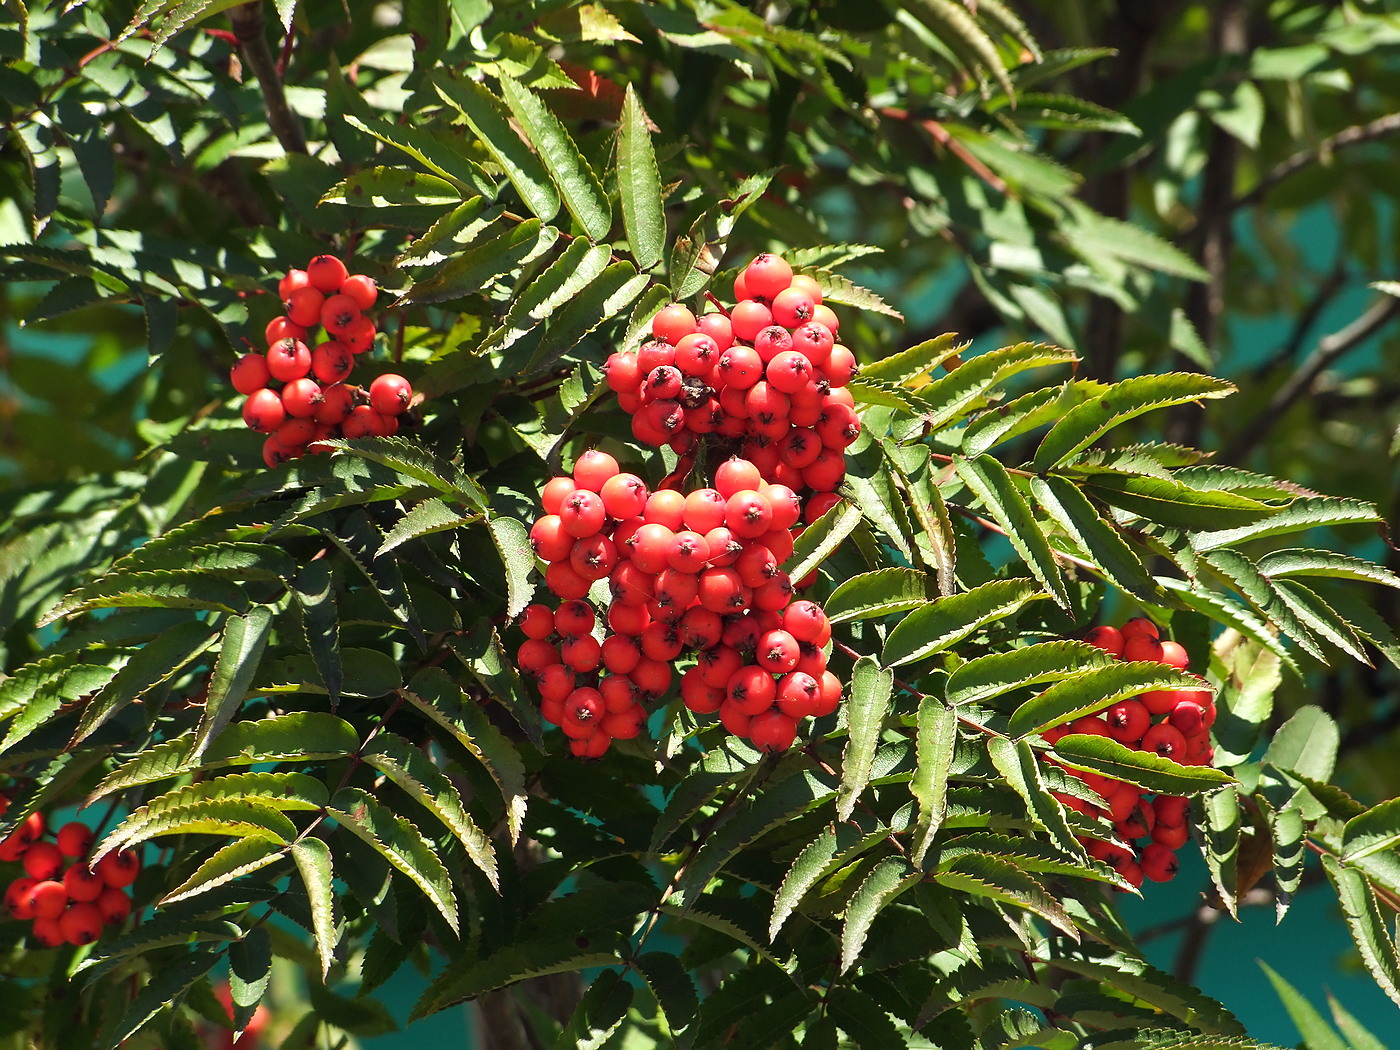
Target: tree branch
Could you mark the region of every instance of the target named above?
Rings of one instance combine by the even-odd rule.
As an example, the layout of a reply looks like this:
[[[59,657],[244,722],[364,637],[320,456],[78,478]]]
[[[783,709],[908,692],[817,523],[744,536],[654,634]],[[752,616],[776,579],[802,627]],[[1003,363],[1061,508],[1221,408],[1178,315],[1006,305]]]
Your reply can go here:
[[[1348,127],[1323,140],[1313,148],[1297,152],[1274,167],[1250,190],[1230,203],[1231,210],[1249,206],[1257,202],[1282,181],[1303,168],[1315,163],[1324,163],[1338,150],[1384,138],[1400,132],[1400,113],[1391,113],[1364,124]]]
[[[265,35],[266,22],[261,0],[251,0],[228,9],[228,14],[245,64],[252,70],[263,92],[269,125],[287,153],[308,153],[305,135],[300,121],[289,107],[276,63],[268,46]]]
[[[1321,339],[1310,356],[1276,392],[1264,410],[1257,414],[1250,426],[1232,440],[1221,457],[1228,462],[1239,462],[1267,437],[1283,415],[1299,398],[1307,394],[1319,374],[1349,351],[1360,345],[1400,312],[1400,299],[1385,295],[1347,326]]]

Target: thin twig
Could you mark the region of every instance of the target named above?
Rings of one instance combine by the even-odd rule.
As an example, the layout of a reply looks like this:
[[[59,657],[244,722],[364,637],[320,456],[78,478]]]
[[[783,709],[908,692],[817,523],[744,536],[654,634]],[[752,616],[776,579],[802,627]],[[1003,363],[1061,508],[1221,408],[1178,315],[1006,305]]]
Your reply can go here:
[[[1400,312],[1400,299],[1390,296],[1384,296],[1371,305],[1363,314],[1343,328],[1322,338],[1310,356],[1275,393],[1266,407],[1254,417],[1250,425],[1228,445],[1222,457],[1226,462],[1239,462],[1269,435],[1286,411],[1300,398],[1308,393],[1319,374],[1348,352],[1360,345]]]
[[[308,153],[305,134],[299,119],[289,107],[277,66],[266,41],[265,32],[266,24],[262,0],[251,0],[228,9],[228,13],[244,62],[253,72],[261,87],[267,112],[269,126],[288,153]]]

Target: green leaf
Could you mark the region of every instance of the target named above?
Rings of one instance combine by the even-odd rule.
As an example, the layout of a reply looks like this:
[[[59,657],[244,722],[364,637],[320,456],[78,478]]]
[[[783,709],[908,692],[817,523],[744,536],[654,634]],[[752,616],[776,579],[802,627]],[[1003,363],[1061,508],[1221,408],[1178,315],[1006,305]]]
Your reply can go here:
[[[1352,864],[1375,852],[1390,849],[1400,842],[1400,799],[1390,799],[1347,821],[1342,833],[1341,861],[1346,864]]]
[[[315,559],[306,563],[297,573],[292,588],[292,593],[301,615],[301,622],[307,646],[326,689],[333,711],[339,701],[343,679],[343,670],[339,640],[339,628],[334,581],[327,559]]]
[[[863,947],[871,925],[878,914],[903,893],[923,881],[923,873],[910,867],[908,860],[895,856],[880,860],[857,888],[847,905],[841,940],[840,972],[845,973],[856,962]]]
[[[342,118],[350,126],[406,153],[435,174],[462,188],[475,188],[479,193],[494,197],[495,186],[480,169],[457,148],[430,132],[404,124],[396,124],[381,118],[363,118],[347,112]]]
[[[234,799],[216,799],[169,806],[142,807],[109,833],[93,854],[95,860],[114,850],[131,847],[155,837],[174,834],[203,834],[263,838],[286,844],[298,835],[296,826],[278,810],[262,804]]]
[[[1229,527],[1253,525],[1280,513],[1280,508],[1225,491],[1193,489],[1173,479],[1109,472],[1097,472],[1084,479],[1084,487],[1111,506],[1120,508],[1147,521],[1169,528],[1193,531],[1200,531],[1225,525]]]
[[[889,711],[893,688],[893,674],[872,658],[863,656],[856,661],[851,678],[851,694],[846,706],[848,726],[848,741],[843,753],[841,781],[837,799],[837,818],[842,821],[849,818],[861,794],[869,783],[876,751],[885,719]]]
[[[531,575],[534,569],[535,557],[529,541],[529,530],[520,522],[510,517],[494,517],[488,523],[488,528],[504,566],[508,589],[506,615],[507,619],[514,619],[531,601],[533,590]]]
[[[150,980],[136,995],[124,1014],[114,1027],[106,1045],[111,1050],[115,1050],[170,1004],[177,1001],[223,957],[222,953],[200,949],[185,954],[172,963],[168,963],[153,972]]]
[[[432,488],[453,502],[465,503],[483,514],[488,510],[489,499],[477,482],[462,472],[456,465],[429,452],[420,445],[402,436],[352,439],[327,439],[326,444],[346,454],[380,464]]]
[[[531,218],[521,223],[505,226],[492,236],[476,241],[467,249],[457,254],[432,276],[417,282],[400,297],[399,304],[425,304],[438,303],[478,293],[488,286],[490,281],[537,257],[554,244],[559,234],[553,227],[543,226],[538,218]]]
[[[323,979],[328,975],[334,962],[334,954],[338,939],[335,917],[335,894],[333,888],[333,869],[330,849],[322,839],[307,836],[291,844],[291,853],[305,887],[311,908],[312,926]]]
[[[964,593],[943,597],[909,613],[891,631],[884,644],[881,662],[888,667],[894,667],[923,658],[952,646],[988,622],[1011,615],[1028,601],[1045,596],[1030,579],[993,580]]]
[[[854,453],[848,452],[846,458],[846,472],[840,491],[858,507],[865,518],[884,533],[907,560],[914,558],[914,532],[909,523],[905,509],[905,500],[895,485],[885,458],[880,448],[873,443]]]
[[[400,168],[384,167],[372,167],[361,170],[334,186],[321,197],[320,203],[335,203],[374,209],[407,205],[457,205],[463,200],[461,188],[437,176]]]
[[[437,76],[432,85],[446,102],[458,110],[481,143],[510,180],[531,212],[542,222],[548,223],[559,211],[560,198],[544,165],[512,126],[510,113],[503,102],[484,86],[469,79],[455,80],[445,76]]]
[[[217,888],[227,883],[262,869],[282,859],[286,854],[286,845],[266,838],[250,837],[236,840],[222,847],[200,865],[189,878],[161,898],[160,905],[165,906]]]
[[[509,348],[572,300],[604,273],[612,257],[607,245],[595,245],[584,238],[574,238],[546,269],[514,296],[504,319],[487,337],[476,350],[477,356]]]
[[[1041,771],[1034,752],[1027,740],[1013,741],[1004,737],[995,737],[989,742],[988,749],[991,760],[1006,782],[1026,803],[1029,816],[1034,824],[1048,833],[1061,851],[1068,857],[1082,858],[1084,853],[1067,821],[1065,814],[1058,801],[1051,797],[1041,777]]]
[[[1161,590],[1137,553],[1129,546],[1115,526],[1101,516],[1075,483],[1056,474],[1045,478],[1033,477],[1030,481],[1031,491],[1046,514],[1102,569],[1109,580],[1124,591],[1145,602],[1154,603],[1161,601]]]
[[[972,71],[979,75],[986,73],[995,78],[1007,96],[1014,98],[1015,91],[1004,64],[994,42],[977,24],[968,9],[950,0],[918,0],[909,6],[910,13],[922,23]]]
[[[532,91],[513,79],[502,78],[500,82],[503,97],[520,129],[536,151],[570,214],[594,243],[606,241],[613,220],[608,200],[595,176],[565,128]]]
[[[723,254],[734,224],[747,208],[763,195],[774,174],[770,171],[747,177],[721,202],[706,209],[693,222],[686,234],[675,238],[668,266],[668,278],[675,301],[685,300],[704,289],[711,279],[714,265]]]
[[[647,983],[673,1031],[687,1027],[699,1008],[699,999],[692,979],[675,954],[667,951],[654,951],[640,954],[633,959],[633,965]]]
[[[1340,742],[1339,730],[1334,720],[1321,707],[1306,705],[1297,710],[1276,732],[1264,756],[1264,761],[1286,771],[1300,774],[1310,779],[1325,783],[1330,780],[1335,768]]]
[[[424,536],[457,529],[480,520],[480,515],[463,515],[451,509],[440,499],[432,497],[418,503],[388,532],[374,556],[378,558],[406,542]]]
[[[1192,537],[1192,548],[1202,552],[1243,542],[1317,527],[1359,523],[1374,523],[1382,520],[1374,505],[1360,501],[1328,497],[1313,497],[1303,496],[1295,499],[1287,506],[1256,522],[1217,526],[1210,531],[1202,531]]]
[[[586,990],[568,1023],[564,1027],[555,1043],[556,1050],[598,1050],[624,1022],[633,997],[633,988],[615,969],[607,969],[597,976]]]
[[[191,760],[197,761],[238,710],[256,673],[270,634],[273,616],[266,606],[255,606],[245,617],[230,617],[226,624],[213,674],[210,681],[208,695],[191,751]]]
[[[1343,578],[1363,582],[1368,581],[1377,582],[1387,586],[1400,588],[1400,577],[1379,565],[1361,558],[1325,550],[1301,549],[1287,549],[1268,552],[1256,561],[1260,572],[1273,578],[1297,576]]]
[[[1104,259],[1119,260],[1124,263],[1195,281],[1208,281],[1208,274],[1191,256],[1150,231],[1146,227],[1100,214],[1078,202],[1070,202],[1069,209],[1074,221],[1063,222],[1062,229],[1069,248],[1092,267],[1101,266]]]
[[[480,706],[467,697],[459,686],[440,668],[425,668],[414,677],[401,695],[436,723],[444,728],[481,762],[500,790],[509,815],[513,840],[518,833],[525,806],[525,770],[517,749],[492,722]]]
[[[666,229],[660,178],[648,128],[648,121],[633,86],[629,82],[619,123],[616,156],[619,197],[630,250],[639,270],[647,271],[661,261],[665,245]]]
[[[1166,689],[1211,690],[1204,681],[1186,672],[1151,662],[1115,662],[1058,682],[1019,705],[1010,718],[1007,731],[1020,738],[1076,719],[1082,715],[1102,710],[1120,701],[1147,691]]]
[[[1324,854],[1322,858],[1325,870],[1337,893],[1347,925],[1367,969],[1380,987],[1395,1003],[1400,1004],[1400,962],[1394,941],[1389,936],[1373,892],[1363,874]]]
[[[1225,397],[1237,390],[1233,384],[1197,373],[1168,373],[1133,377],[1113,384],[1098,395],[1069,410],[1052,428],[1039,445],[1032,462],[1035,471],[1044,471],[1067,460],[1118,425],[1151,411],[1204,399]]]
[[[916,730],[916,766],[910,781],[910,790],[919,807],[912,842],[912,860],[921,867],[946,814],[948,785],[958,734],[957,713],[931,696],[922,696],[919,703]]]
[[[1114,664],[1116,659],[1100,648],[1078,640],[1066,640],[1029,645],[1003,653],[994,653],[962,663],[949,675],[944,692],[949,705],[981,704],[993,698],[1022,687],[1072,678],[1085,671]]]
[[[272,964],[272,952],[270,938],[265,927],[258,926],[249,930],[244,937],[230,945],[228,953],[230,968],[229,983],[234,1011],[234,1030],[241,1033],[246,1028],[270,981]]]
[[[783,567],[793,581],[799,581],[814,569],[821,565],[862,520],[861,509],[850,501],[841,501],[831,508],[805,529],[794,541],[792,554],[787,560]]]
[[[1056,556],[1035,519],[1025,498],[1016,487],[1005,467],[993,457],[984,455],[973,459],[954,456],[954,465],[958,474],[1002,527],[1010,543],[1034,575],[1062,608],[1069,609],[1070,599]]]
[[[768,942],[772,943],[806,893],[817,883],[826,871],[829,863],[836,855],[838,847],[837,829],[832,825],[823,828],[819,836],[802,849],[784,876],[776,894],[768,930]]]
[[[979,456],[998,444],[1040,427],[1056,422],[1070,409],[1086,400],[1099,385],[1085,382],[1071,382],[1034,390],[1003,404],[996,405],[977,415],[965,428],[962,440],[963,453],[969,457]]]
[[[249,765],[285,761],[301,763],[340,757],[354,753],[359,747],[359,738],[352,726],[338,717],[322,712],[295,712],[257,720],[233,723],[210,745],[199,765],[206,770],[226,765]],[[172,740],[150,747],[110,773],[93,791],[85,805],[104,795],[179,775],[193,767],[189,759],[192,737],[188,732]]]
[[[1064,764],[1134,784],[1146,790],[1171,795],[1199,795],[1233,782],[1233,778],[1225,771],[1206,766],[1184,766],[1151,752],[1130,748],[1110,738],[1074,733],[1061,738],[1054,746],[1054,753]]]
[[[983,897],[1030,911],[1042,917],[1075,941],[1080,939],[1079,931],[1063,908],[1038,880],[1021,870],[1013,862],[983,854],[965,854],[940,865],[935,881],[952,890]]]
[[[108,573],[65,598],[39,620],[36,626],[43,627],[57,620],[95,609],[137,607],[198,609],[237,614],[245,612],[251,603],[241,587],[214,574],[191,569],[180,571],[137,571]]]
[[[832,798],[836,791],[832,786],[810,771],[801,771],[754,792],[745,805],[710,832],[676,881],[676,888],[671,900],[688,911],[705,896],[707,884],[740,851],[763,835]]]
[[[577,971],[616,963],[620,952],[626,945],[625,939],[617,933],[591,933],[585,937],[560,937],[557,931],[545,937],[513,940],[484,958],[467,956],[465,964],[450,965],[425,991],[408,1018],[413,1021],[490,991],[528,978]]]
[[[890,567],[856,575],[840,584],[824,602],[824,608],[828,617],[833,623],[882,617],[893,613],[908,611],[928,603],[927,578],[924,573],[905,567]]]
[[[968,343],[958,344],[956,333],[944,333],[897,353],[885,356],[862,367],[860,375],[863,379],[909,384],[912,380],[923,375],[969,347]]]
[[[572,350],[588,335],[601,325],[618,317],[640,296],[650,283],[650,277],[637,273],[633,264],[627,261],[620,261],[607,266],[600,276],[553,315],[545,332],[529,361],[522,370],[524,374],[531,374],[553,365],[559,356]]]
[[[1273,842],[1274,877],[1277,888],[1276,913],[1276,922],[1281,922],[1302,881],[1307,850],[1305,821],[1300,810],[1292,806],[1271,814],[1271,830]]]
[[[124,707],[170,677],[207,649],[213,642],[217,632],[212,625],[196,620],[188,620],[175,625],[149,641],[138,651],[84,707],[70,746],[82,741]]]
[[[1350,1044],[1352,1050],[1389,1050],[1386,1046],[1369,1031],[1357,1021],[1329,991],[1328,1000],[1333,1017],[1340,1031]]]
[[[1314,591],[1291,580],[1278,580],[1272,582],[1276,593],[1299,623],[1344,652],[1360,663],[1369,665],[1371,661],[1366,652],[1361,638],[1348,622]]]
[[[938,429],[954,421],[997,384],[1027,369],[1075,362],[1079,359],[1072,352],[1053,346],[1029,343],[1023,343],[983,353],[962,363],[947,375],[917,390],[916,395],[924,408],[929,427]]]
[[[918,527],[912,539],[922,564],[933,571],[938,594],[951,594],[956,588],[956,531],[938,484],[929,451],[926,447],[895,447],[892,442],[881,440],[888,461],[904,484],[907,500]]]
[[[873,995],[867,995],[848,985],[834,985],[828,989],[824,1000],[828,1017],[844,1031],[856,1047],[872,1050],[895,1050],[910,1045],[903,1034]]]
[[[347,786],[338,792],[325,811],[344,828],[365,842],[420,888],[455,932],[458,928],[457,904],[449,874],[431,846],[411,823],[395,814],[366,791]]]
[[[903,321],[904,315],[888,304],[874,291],[856,284],[838,273],[818,268],[807,268],[802,271],[816,280],[820,288],[825,303],[848,306],[877,313]]]
[[[1348,1045],[1299,992],[1275,971],[1260,959],[1258,964],[1268,977],[1275,991],[1309,1050],[1350,1050]]]
[[[494,847],[489,839],[470,817],[457,789],[426,754],[396,734],[381,731],[362,754],[362,761],[381,772],[437,817],[465,847],[469,856],[495,888],[499,889],[499,878]]]

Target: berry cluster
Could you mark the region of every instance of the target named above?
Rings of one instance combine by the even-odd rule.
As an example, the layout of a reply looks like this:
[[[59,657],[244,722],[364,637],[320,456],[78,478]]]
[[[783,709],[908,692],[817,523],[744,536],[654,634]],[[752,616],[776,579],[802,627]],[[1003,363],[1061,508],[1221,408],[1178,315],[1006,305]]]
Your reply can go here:
[[[841,702],[842,682],[826,667],[831,626],[820,604],[794,598],[794,583],[780,567],[792,553],[801,521],[811,522],[840,501],[835,491],[845,476],[844,450],[861,434],[848,384],[856,369],[852,352],[835,341],[838,323],[816,283],[773,254],[761,254],[738,275],[734,309],[695,314],[675,303],[653,317],[650,339],[639,348],[611,354],[605,376],[643,445],[668,445],[682,458],[676,472],[655,492],[604,452],[580,454],[572,476],[551,479],[542,492],[544,515],[533,524],[530,542],[546,564],[545,584],[562,604],[527,608],[521,624],[528,638],[517,653],[519,667],[539,684],[542,717],[565,730],[575,755],[600,757],[614,739],[634,738],[646,727],[647,703],[662,699],[679,673],[679,699],[695,714],[716,714],[727,731],[769,752],[790,748],[802,719],[832,714]],[[712,483],[686,491],[676,488],[699,462],[716,463]],[[588,595],[604,579],[611,597],[602,623]]]
[[[26,873],[10,882],[4,893],[4,905],[14,919],[33,922],[32,936],[39,945],[52,948],[62,944],[85,945],[98,939],[104,925],[124,922],[132,910],[127,889],[139,875],[140,865],[136,853],[126,850],[108,853],[93,867],[80,858],[88,857],[94,842],[93,830],[80,822],[65,823],[49,841],[45,815],[36,811],[0,844],[0,862],[21,862]]]
[[[1157,795],[1149,801],[1137,786],[1087,772],[1068,770],[1106,800],[1107,808],[1094,807],[1080,799],[1057,793],[1056,797],[1069,808],[1111,820],[1122,844],[1095,839],[1085,842],[1089,854],[1110,865],[1127,881],[1138,886],[1144,878],[1159,882],[1173,879],[1179,865],[1175,853],[1188,839],[1188,799],[1178,796]],[[1208,734],[1217,714],[1210,689],[1203,681],[1200,689],[1166,689],[1146,692],[1046,732],[1043,737],[1052,744],[1069,733],[1106,736],[1135,749],[1150,751],[1185,765],[1207,765],[1214,755]],[[1185,671],[1190,657],[1178,642],[1160,639],[1157,626],[1144,616],[1128,620],[1122,627],[1100,626],[1090,630],[1085,640],[1121,660],[1157,663]]]
[[[765,479],[800,492],[831,493],[841,484],[845,471],[843,451],[861,434],[854,399],[845,387],[857,370],[853,352],[835,340],[840,325],[813,278],[793,272],[783,258],[762,253],[735,280],[736,305],[728,313],[709,311],[697,318],[684,304],[668,305],[653,318],[651,339],[638,349],[612,353],[605,366],[606,381],[631,419],[632,433],[642,443],[657,447],[667,444],[680,455],[689,454],[708,435],[739,447],[732,449],[757,466]]]
[[[339,258],[322,254],[310,260],[305,270],[291,269],[279,282],[279,294],[285,312],[266,325],[267,353],[250,352],[240,357],[230,371],[231,383],[237,392],[247,395],[242,414],[248,427],[267,436],[263,448],[263,460],[271,467],[319,448],[317,442],[333,437],[389,436],[398,430],[400,416],[413,402],[412,386],[400,375],[386,374],[375,378],[367,389],[346,383],[352,371],[354,356],[371,350],[377,330],[367,313],[375,304],[379,290],[371,277],[350,274]],[[315,328],[323,328],[325,339],[311,348]]]
[[[613,456],[589,450],[579,457],[572,477],[552,478],[541,495],[545,514],[532,525],[531,544],[546,563],[545,584],[562,602],[555,610],[541,604],[529,606],[520,621],[527,638],[516,654],[520,669],[539,683],[542,717],[564,730],[576,755],[598,758],[614,739],[631,739],[646,727],[645,701],[657,701],[671,688],[675,666],[688,655],[697,661],[679,676],[682,702],[696,714],[718,713],[726,729],[768,751],[791,747],[801,718],[833,713],[841,697],[841,683],[825,666],[831,626],[819,604],[793,598],[793,583],[778,566],[791,554],[800,501],[789,487],[764,482],[756,465],[735,457],[718,466],[714,488],[650,491],[639,476],[621,471]],[[597,611],[587,598],[594,581],[607,580],[611,598],[599,640]]]

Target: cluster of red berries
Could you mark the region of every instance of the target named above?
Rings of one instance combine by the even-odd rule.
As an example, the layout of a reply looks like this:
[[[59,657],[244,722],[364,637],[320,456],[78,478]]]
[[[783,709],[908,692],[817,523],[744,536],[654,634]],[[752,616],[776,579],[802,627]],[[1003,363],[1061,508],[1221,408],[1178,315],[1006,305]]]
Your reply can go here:
[[[1089,853],[1110,866],[1132,885],[1140,885],[1143,879],[1160,882],[1174,878],[1178,865],[1176,852],[1188,839],[1188,798],[1158,795],[1149,800],[1137,786],[1088,772],[1069,770],[1107,801],[1105,809],[1064,794],[1054,795],[1069,808],[1111,820],[1122,843],[1093,839],[1084,842]],[[1158,689],[1121,701],[1096,714],[1087,715],[1042,734],[1052,744],[1069,733],[1106,736],[1135,749],[1149,751],[1185,765],[1208,765],[1214,755],[1208,732],[1217,715],[1212,693],[1204,679],[1199,689]],[[1091,629],[1085,640],[1119,659],[1162,664],[1184,671],[1190,663],[1186,649],[1175,641],[1161,639],[1156,624],[1144,617],[1135,617],[1119,628],[1105,625]]]
[[[756,465],[765,479],[800,492],[833,493],[846,473],[843,452],[861,434],[854,399],[845,387],[857,370],[853,352],[835,340],[840,326],[814,278],[797,273],[779,256],[767,253],[757,256],[735,279],[736,305],[727,313],[717,310],[696,317],[684,304],[668,305],[652,319],[652,338],[638,349],[613,352],[605,366],[606,381],[630,416],[633,435],[642,443],[657,447],[667,444],[680,455],[692,453],[705,436],[732,443],[730,449]]]
[[[539,603],[526,609],[520,622],[527,638],[516,653],[519,668],[538,682],[544,720],[563,728],[576,755],[598,758],[614,739],[630,739],[643,731],[648,713],[643,701],[657,701],[670,690],[677,664],[688,655],[697,661],[680,675],[679,696],[692,713],[718,713],[725,729],[767,751],[791,747],[801,718],[833,713],[843,692],[839,679],[825,668],[831,625],[818,603],[793,599],[793,582],[778,566],[791,554],[800,501],[789,487],[764,482],[756,465],[736,457],[719,465],[714,485],[685,494],[669,488],[650,492],[639,476],[621,471],[614,457],[591,449],[579,457],[572,477],[551,478],[541,495],[545,513],[531,528],[531,544],[546,563],[545,586],[563,602],[555,609]],[[586,599],[595,581],[607,579],[611,599],[600,631],[595,607]]]
[[[311,259],[305,269],[291,269],[279,282],[279,295],[285,311],[266,326],[267,353],[251,352],[241,356],[229,372],[233,388],[247,396],[242,415],[249,428],[267,435],[262,455],[269,468],[320,448],[317,443],[333,437],[388,436],[398,431],[399,417],[411,404],[414,393],[408,381],[396,374],[380,375],[366,388],[347,384],[355,356],[371,350],[377,328],[367,313],[377,301],[378,287],[369,276],[349,274],[346,266],[333,255],[321,255]],[[326,338],[311,348],[312,334],[319,325]]]
[[[580,454],[572,476],[553,478],[542,491],[543,516],[531,528],[532,547],[547,564],[544,583],[562,604],[530,606],[520,623],[528,638],[517,653],[519,667],[539,684],[542,718],[563,729],[576,756],[599,757],[614,739],[634,738],[646,727],[647,704],[666,696],[679,669],[678,693],[686,708],[697,714],[717,714],[726,731],[770,752],[792,746],[801,719],[833,714],[842,699],[842,683],[826,666],[832,627],[819,603],[794,599],[794,583],[780,567],[791,556],[798,531],[840,501],[835,491],[845,476],[844,450],[861,434],[852,396],[845,388],[855,371],[854,356],[834,340],[839,325],[816,283],[773,254],[758,255],[735,280],[736,307],[696,316],[682,304],[671,304],[652,318],[651,338],[638,349],[611,354],[605,380],[632,418],[633,435],[645,445],[669,445],[682,459],[666,484],[654,491],[604,452]],[[667,486],[691,474],[702,455],[714,468],[712,484],[686,491]],[[602,620],[587,596],[605,579],[610,598]]]
[[[83,859],[89,855],[94,842],[93,830],[80,822],[65,823],[49,841],[45,815],[35,812],[0,844],[0,862],[21,863],[26,873],[10,882],[4,893],[4,905],[15,920],[33,921],[32,936],[40,946],[55,947],[65,943],[83,945],[96,941],[105,925],[124,923],[131,911],[131,900],[127,890],[139,874],[140,864],[135,852],[124,850],[107,853],[93,868]],[[0,795],[0,813],[9,804]]]

